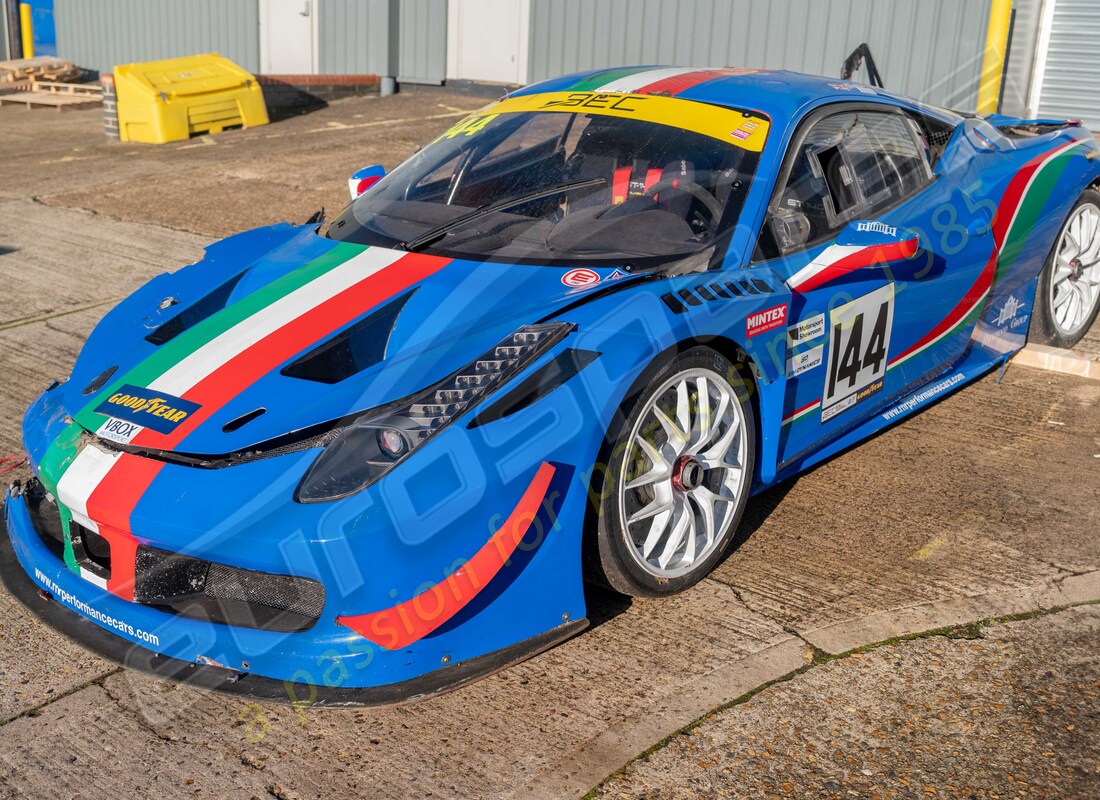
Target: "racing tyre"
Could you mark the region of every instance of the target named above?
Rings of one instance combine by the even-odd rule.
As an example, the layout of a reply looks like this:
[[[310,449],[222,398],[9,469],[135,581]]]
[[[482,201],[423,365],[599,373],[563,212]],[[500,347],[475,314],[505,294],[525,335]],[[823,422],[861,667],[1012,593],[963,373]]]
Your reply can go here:
[[[613,589],[631,596],[663,596],[680,592],[705,577],[722,556],[734,536],[745,506],[754,465],[756,425],[750,394],[751,378],[743,365],[733,363],[714,350],[699,345],[657,363],[626,400],[604,443],[600,486],[593,485],[598,517],[594,558],[600,576]]]
[[[1038,281],[1033,318],[1028,337],[1033,341],[1061,348],[1070,348],[1079,342],[1095,320],[1100,306],[1100,192],[1090,189],[1082,193],[1063,226]]]

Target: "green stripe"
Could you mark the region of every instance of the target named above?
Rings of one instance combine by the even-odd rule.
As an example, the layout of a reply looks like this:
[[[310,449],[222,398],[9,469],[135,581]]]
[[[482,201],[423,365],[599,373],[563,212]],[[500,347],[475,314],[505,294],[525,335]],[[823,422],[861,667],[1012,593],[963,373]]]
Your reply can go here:
[[[1036,176],[1021,203],[1019,211],[1008,232],[999,257],[995,281],[1011,268],[1025,245],[1050,197],[1075,151],[1074,147],[1045,164]]]
[[[644,72],[650,71],[655,68],[640,69],[636,68],[621,68],[617,69],[606,70],[582,80],[569,89],[573,91],[589,91],[597,89],[601,86],[620,79]]]
[[[39,467],[39,477],[44,487],[56,499],[60,513],[64,537],[64,562],[68,568],[75,571],[78,567],[72,550],[70,530],[71,513],[60,501],[57,492],[57,484],[61,476],[78,453],[82,432],[78,425],[69,424],[52,442],[45,453]]]
[[[249,317],[322,275],[332,270],[366,249],[362,246],[336,242],[332,249],[230,305],[175,337],[96,394],[75,416],[76,421],[88,430],[96,430],[107,417],[92,410],[126,383],[145,387],[194,352]]]
[[[336,242],[332,249],[255,291],[180,334],[100,391],[75,416],[75,422],[71,423],[50,443],[39,465],[39,476],[46,489],[55,497],[61,516],[65,540],[64,561],[69,569],[80,572],[72,550],[70,528],[71,512],[61,503],[57,490],[60,479],[79,453],[84,429],[96,430],[106,417],[90,410],[124,384],[147,385],[191,353],[247,318],[311,281],[339,266],[366,249],[362,246]]]

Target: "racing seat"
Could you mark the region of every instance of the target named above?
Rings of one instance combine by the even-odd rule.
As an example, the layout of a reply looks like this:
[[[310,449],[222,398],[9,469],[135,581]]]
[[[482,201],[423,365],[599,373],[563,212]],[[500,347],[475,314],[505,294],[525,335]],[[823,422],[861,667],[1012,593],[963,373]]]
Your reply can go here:
[[[571,210],[601,206],[620,206],[632,199],[643,197],[649,189],[660,182],[679,178],[694,180],[694,166],[689,160],[673,159],[662,153],[647,153],[640,150],[638,138],[630,137],[628,131],[590,124],[581,135],[566,165],[566,180],[572,181],[603,178],[607,183],[588,192],[578,191],[566,199]],[[693,199],[690,194],[673,188],[660,191],[657,199],[666,210],[686,219]]]

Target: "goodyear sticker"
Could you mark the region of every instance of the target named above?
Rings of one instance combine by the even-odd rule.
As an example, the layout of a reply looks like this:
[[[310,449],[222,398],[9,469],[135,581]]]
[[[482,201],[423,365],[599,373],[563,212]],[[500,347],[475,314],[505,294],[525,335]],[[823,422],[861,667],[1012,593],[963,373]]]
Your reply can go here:
[[[199,404],[171,395],[154,392],[148,389],[131,385],[124,385],[97,407],[95,411],[123,421],[130,422],[163,433],[170,433],[192,414],[200,408]]]

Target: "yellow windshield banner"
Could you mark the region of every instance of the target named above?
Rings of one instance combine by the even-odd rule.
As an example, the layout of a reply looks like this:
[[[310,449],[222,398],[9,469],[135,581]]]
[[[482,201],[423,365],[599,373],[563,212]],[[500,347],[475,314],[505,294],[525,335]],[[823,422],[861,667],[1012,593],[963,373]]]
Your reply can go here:
[[[452,127],[441,138],[472,136],[489,124],[499,113],[562,112],[592,114],[621,117],[680,128],[733,144],[753,152],[761,152],[770,126],[768,120],[750,113],[714,105],[656,95],[625,94],[604,92],[552,92],[508,98],[484,108]]]

